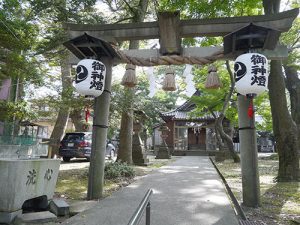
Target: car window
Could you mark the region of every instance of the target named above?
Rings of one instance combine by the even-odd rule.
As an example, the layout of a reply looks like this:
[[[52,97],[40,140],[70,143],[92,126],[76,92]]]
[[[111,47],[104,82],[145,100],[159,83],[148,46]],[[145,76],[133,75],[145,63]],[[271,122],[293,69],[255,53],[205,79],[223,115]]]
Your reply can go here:
[[[62,139],[65,141],[79,141],[84,139],[83,136],[84,138],[84,134],[66,134],[64,138]]]
[[[91,140],[92,138],[92,134],[86,134],[85,136],[85,140]]]

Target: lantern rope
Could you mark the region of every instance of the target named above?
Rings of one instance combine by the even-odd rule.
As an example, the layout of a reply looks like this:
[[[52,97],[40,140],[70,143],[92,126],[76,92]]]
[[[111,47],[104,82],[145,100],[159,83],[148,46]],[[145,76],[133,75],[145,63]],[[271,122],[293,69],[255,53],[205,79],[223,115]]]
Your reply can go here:
[[[122,62],[128,64],[132,64],[138,66],[145,66],[167,65],[173,65],[192,64],[196,64],[201,65],[210,64],[224,56],[223,51],[218,51],[211,55],[206,57],[185,56],[175,55],[160,56],[148,58],[136,57],[129,56],[127,55],[122,51],[116,48],[115,49],[115,50],[118,54],[120,57]]]

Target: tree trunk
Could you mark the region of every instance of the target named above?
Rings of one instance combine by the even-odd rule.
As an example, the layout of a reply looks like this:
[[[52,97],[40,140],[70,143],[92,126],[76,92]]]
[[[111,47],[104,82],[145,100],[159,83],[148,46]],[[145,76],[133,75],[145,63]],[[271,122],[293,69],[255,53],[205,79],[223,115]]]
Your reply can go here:
[[[291,112],[292,117],[295,122],[297,126],[298,132],[298,144],[300,144],[300,96],[300,80],[298,77],[297,69],[294,67],[285,65],[284,68],[285,69],[286,81],[287,88],[289,92],[290,96]],[[298,155],[300,150],[300,149],[300,145],[298,149]]]
[[[82,116],[82,110],[80,109],[75,109],[70,112],[70,117],[75,127],[75,131],[78,132],[84,131],[83,132],[90,130],[88,128],[88,126],[85,120]]]
[[[223,120],[225,116],[225,113],[227,109],[234,90],[235,83],[233,74],[230,68],[229,61],[226,61],[226,65],[228,73],[229,73],[231,84],[230,83],[230,88],[223,105],[222,110],[219,117],[216,116],[212,109],[208,109],[213,116],[215,120],[215,128],[217,143],[219,147],[220,152],[221,151],[225,149],[225,144],[223,143],[226,143],[231,156],[235,163],[236,163],[240,162],[240,158],[236,152],[234,150],[234,146],[233,142],[232,137],[227,134],[224,130],[223,124]],[[225,155],[224,158],[225,160]]]
[[[216,127],[219,134],[222,140],[222,142],[226,143],[231,156],[233,159],[235,163],[241,162],[240,161],[240,159],[236,152],[234,150],[234,146],[232,138],[224,132],[223,122],[224,116],[225,118],[225,113],[228,107],[230,99],[231,99],[235,85],[234,76],[230,68],[229,61],[226,61],[226,67],[229,74],[231,83],[230,84],[230,88],[223,105],[222,112],[221,110],[220,115],[216,120]],[[223,148],[223,143],[222,146]]]
[[[284,65],[285,72],[286,78],[287,89],[288,89],[290,95],[291,113],[292,117],[295,122],[297,127],[298,147],[298,158],[299,160],[300,150],[300,80],[298,76],[298,72],[296,67]]]
[[[121,120],[120,139],[120,146],[118,152],[117,161],[128,162],[126,163],[132,164],[132,142],[133,122],[133,112],[132,108],[130,109],[127,110],[129,111],[123,111],[122,114]]]
[[[282,71],[282,66],[281,61],[271,61],[271,68],[269,80],[269,93],[272,116],[273,124],[273,130],[276,142],[276,145],[279,156],[279,162],[278,181],[297,181],[299,177],[299,162],[298,149],[297,128],[295,123],[292,119],[287,106],[285,91],[284,79]]]
[[[148,147],[147,142],[148,137],[147,133],[147,129],[143,129],[142,135],[142,139],[144,143],[144,147],[147,151]]]
[[[127,107],[124,107],[124,111],[122,113],[120,133],[120,148],[119,148],[117,160],[120,161],[126,162],[130,164],[132,164],[132,144],[133,122],[133,105],[134,89],[130,89],[126,88],[124,92],[127,92],[129,98],[125,100],[127,100]],[[142,22],[144,19],[148,5],[148,0],[140,0],[138,7],[135,9],[131,8],[131,12],[132,11],[136,12],[134,13],[132,22]],[[129,49],[138,49],[139,47],[139,41],[135,40],[131,40],[130,42]]]
[[[297,181],[299,178],[299,163],[298,146],[297,127],[290,114],[288,109],[285,91],[285,84],[282,69],[282,62],[273,60],[271,63],[269,81],[268,85],[269,89],[269,94],[272,116],[274,137],[275,135],[276,146],[279,156],[279,162],[278,181]],[[270,1],[266,0],[263,0],[263,5],[265,10],[265,14],[271,14],[279,12],[280,0],[274,0]]]
[[[52,157],[54,157],[55,153],[57,156],[58,152],[59,144],[64,134],[65,130],[66,129],[69,116],[69,106],[65,104],[62,103],[59,109],[58,114],[55,125],[50,138],[51,156]],[[62,56],[61,63],[61,67],[62,89],[62,101],[63,101],[69,97],[69,93],[68,90],[71,85],[71,65],[68,64],[68,61],[66,57]]]
[[[24,83],[23,85],[24,79],[20,78],[17,78],[16,81],[15,86],[16,86],[14,90],[14,102],[16,103],[23,100],[25,95],[24,88]],[[20,122],[22,122],[22,118],[15,118],[15,116],[14,115],[13,124],[13,136],[18,136],[20,131]]]
[[[236,152],[234,150],[234,146],[232,138],[227,134],[225,132],[223,127],[223,123],[224,115],[220,115],[217,119],[216,121],[216,125],[218,132],[220,135],[222,139],[226,144],[230,153],[230,154],[233,159],[235,163],[239,163],[240,161],[240,159]]]
[[[263,0],[263,5],[266,16],[267,14],[271,14],[278,13],[280,9],[280,0]]]
[[[220,133],[219,132],[217,123],[216,122],[214,128],[215,126],[216,137],[217,147],[218,145],[219,150],[222,150],[224,146],[223,142],[222,144],[222,138],[221,140]],[[217,120],[217,118],[214,119]]]

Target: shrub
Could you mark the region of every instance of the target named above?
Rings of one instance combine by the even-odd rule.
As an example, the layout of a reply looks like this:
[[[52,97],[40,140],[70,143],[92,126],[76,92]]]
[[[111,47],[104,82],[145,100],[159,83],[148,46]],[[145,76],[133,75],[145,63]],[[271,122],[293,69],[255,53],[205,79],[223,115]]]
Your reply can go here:
[[[274,153],[269,156],[261,157],[262,160],[279,160],[279,157],[277,153]]]
[[[126,163],[120,162],[110,162],[105,165],[105,179],[114,179],[124,177],[134,177],[135,174],[133,168]]]

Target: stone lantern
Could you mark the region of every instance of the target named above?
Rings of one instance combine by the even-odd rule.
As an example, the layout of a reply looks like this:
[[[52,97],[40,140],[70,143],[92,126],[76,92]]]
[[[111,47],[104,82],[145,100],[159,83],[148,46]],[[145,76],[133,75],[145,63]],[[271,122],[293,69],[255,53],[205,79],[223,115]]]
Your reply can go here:
[[[168,136],[170,129],[164,124],[160,126],[159,131],[161,131],[161,136],[162,140],[161,144],[157,153],[156,159],[170,159],[171,157],[169,153],[169,151],[168,147],[166,143],[166,139]]]

